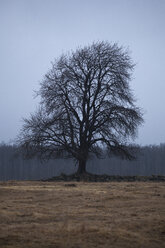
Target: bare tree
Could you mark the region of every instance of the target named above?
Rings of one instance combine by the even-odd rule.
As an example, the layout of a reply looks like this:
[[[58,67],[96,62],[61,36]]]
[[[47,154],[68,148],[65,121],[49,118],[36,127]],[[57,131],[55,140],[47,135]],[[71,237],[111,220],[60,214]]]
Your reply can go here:
[[[136,131],[139,124],[143,121],[140,109],[135,106],[135,101],[132,93],[129,87],[129,83],[134,66],[129,55],[129,52],[116,44],[111,45],[109,42],[98,42],[65,55],[63,55],[52,64],[52,68],[45,76],[40,86],[38,94],[41,98],[40,107],[37,113],[32,114],[29,119],[25,119],[23,127],[19,137],[19,144],[25,149],[27,154],[32,156],[37,155],[48,158],[52,157],[56,158],[60,156],[67,158],[72,156],[78,163],[78,173],[82,174],[86,172],[86,163],[91,154],[101,155],[102,148],[106,148],[109,153],[114,153],[129,158],[133,157],[127,145],[130,138],[136,136]]]

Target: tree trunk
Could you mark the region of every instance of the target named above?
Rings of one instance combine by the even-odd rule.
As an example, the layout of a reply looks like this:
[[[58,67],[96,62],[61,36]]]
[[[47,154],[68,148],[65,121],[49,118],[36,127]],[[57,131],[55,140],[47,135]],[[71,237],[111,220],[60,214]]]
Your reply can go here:
[[[86,172],[86,160],[79,160],[78,168],[77,173],[80,174],[85,174]]]

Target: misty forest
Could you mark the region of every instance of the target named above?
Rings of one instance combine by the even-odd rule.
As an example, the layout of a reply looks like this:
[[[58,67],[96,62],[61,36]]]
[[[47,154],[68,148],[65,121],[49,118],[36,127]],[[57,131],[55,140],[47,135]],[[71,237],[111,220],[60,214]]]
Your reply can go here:
[[[34,180],[45,179],[60,175],[61,173],[68,174],[74,173],[77,169],[72,159],[59,159],[46,161],[42,161],[36,157],[31,159],[27,160],[20,154],[19,154],[16,146],[1,144],[0,147],[0,180]],[[123,160],[114,156],[110,158],[109,157],[101,159],[94,158],[88,161],[87,166],[87,171],[91,173],[97,174],[120,175],[124,176],[139,175],[145,176],[158,175],[165,175],[165,168],[164,164],[165,158],[165,144],[161,144],[160,146],[145,146],[139,148],[136,160],[133,161]]]

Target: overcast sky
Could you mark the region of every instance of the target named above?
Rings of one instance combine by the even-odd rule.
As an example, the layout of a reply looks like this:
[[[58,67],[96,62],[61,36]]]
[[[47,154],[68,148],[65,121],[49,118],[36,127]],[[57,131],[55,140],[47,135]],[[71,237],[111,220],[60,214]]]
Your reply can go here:
[[[127,47],[132,51],[131,55],[133,60],[137,64],[133,75],[134,79],[131,83],[131,87],[134,91],[137,101],[137,105],[143,109],[145,122],[143,126],[139,129],[139,135],[135,142],[142,145],[165,143],[165,0],[56,0],[0,0],[0,110],[0,141],[8,142],[14,139],[18,134],[22,124],[22,117],[28,117],[30,113],[35,111],[39,100],[34,99],[34,91],[39,89],[39,83],[51,66],[51,62],[62,53],[72,49],[73,50],[80,46],[90,44],[94,41],[100,41],[105,40],[111,42],[116,42],[120,45]]]

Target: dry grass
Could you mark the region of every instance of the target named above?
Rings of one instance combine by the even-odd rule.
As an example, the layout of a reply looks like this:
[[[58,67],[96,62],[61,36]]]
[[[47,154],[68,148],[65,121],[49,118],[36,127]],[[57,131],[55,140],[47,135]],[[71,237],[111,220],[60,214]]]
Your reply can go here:
[[[143,248],[148,247],[152,248],[161,247],[165,247],[165,183],[149,183],[138,182],[130,183],[126,182],[118,183],[85,183],[81,182],[71,186],[63,182],[0,182],[0,247],[3,248],[20,248],[24,247],[31,248],[52,248],[65,247],[69,248],[106,247],[118,247]]]

